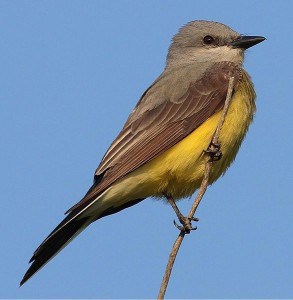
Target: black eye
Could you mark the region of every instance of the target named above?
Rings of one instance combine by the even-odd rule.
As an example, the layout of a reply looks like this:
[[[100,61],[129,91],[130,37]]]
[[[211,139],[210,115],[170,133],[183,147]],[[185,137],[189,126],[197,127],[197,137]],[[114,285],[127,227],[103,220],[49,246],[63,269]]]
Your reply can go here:
[[[209,35],[208,35],[203,38],[203,42],[208,45],[213,44],[215,41],[213,37]]]

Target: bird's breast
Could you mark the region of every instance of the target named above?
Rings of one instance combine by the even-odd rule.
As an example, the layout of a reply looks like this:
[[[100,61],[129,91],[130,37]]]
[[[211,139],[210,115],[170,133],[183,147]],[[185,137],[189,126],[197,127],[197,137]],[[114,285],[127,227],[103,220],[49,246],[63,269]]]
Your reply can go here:
[[[164,192],[168,192],[175,198],[180,198],[189,196],[199,187],[203,177],[206,162],[209,157],[204,152],[208,147],[219,121],[222,111],[219,111],[207,120],[189,135],[177,144],[154,160],[151,169],[156,170],[158,175],[161,179],[161,188]],[[221,150],[223,154],[222,159],[214,163],[210,177],[210,183],[212,183],[220,177],[227,169],[234,160],[241,144],[246,134],[253,117],[255,109],[255,94],[252,83],[248,75],[244,72],[242,80],[233,96],[225,121],[220,134]]]
[[[114,184],[106,193],[103,202],[116,206],[131,200],[147,198],[151,196],[162,197],[164,193],[169,193],[176,199],[190,196],[200,185],[203,177],[206,162],[209,158],[204,152],[208,147],[219,121],[222,111],[219,111],[208,119],[194,131],[174,146],[154,159],[126,176]],[[214,162],[210,178],[211,184],[223,174],[234,160],[244,137],[252,120],[255,109],[255,95],[252,84],[247,74],[244,74],[243,78],[234,94],[223,126],[220,134],[221,150],[223,154],[221,160]]]

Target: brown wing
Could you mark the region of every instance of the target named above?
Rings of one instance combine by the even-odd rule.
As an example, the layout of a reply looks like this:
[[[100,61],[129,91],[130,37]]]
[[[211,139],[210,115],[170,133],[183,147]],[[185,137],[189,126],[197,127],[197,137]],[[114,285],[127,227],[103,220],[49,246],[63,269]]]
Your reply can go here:
[[[159,155],[169,149],[188,135],[197,128],[212,115],[223,107],[225,100],[230,76],[235,76],[235,81],[234,90],[241,77],[241,70],[236,64],[225,62],[217,64],[206,72],[201,79],[190,83],[189,87],[183,95],[175,101],[171,101],[167,98],[159,104],[137,116],[135,110],[130,116],[123,129],[107,151],[102,161],[95,174],[96,182],[81,201],[71,208],[68,212],[78,211],[91,203],[100,194],[116,181]],[[144,99],[139,101],[139,105],[144,105]],[[149,96],[147,92],[143,96],[145,97]]]

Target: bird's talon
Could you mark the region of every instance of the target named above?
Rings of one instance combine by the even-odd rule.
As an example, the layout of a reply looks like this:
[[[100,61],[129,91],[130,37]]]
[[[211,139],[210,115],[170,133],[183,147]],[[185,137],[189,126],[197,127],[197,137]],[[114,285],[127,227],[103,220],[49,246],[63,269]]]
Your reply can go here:
[[[176,228],[180,230],[181,232],[182,230],[182,226],[178,225],[174,219],[173,222]]]
[[[192,217],[194,218],[186,218],[184,217],[180,220],[179,220],[182,225],[183,226],[178,225],[174,219],[173,222],[176,228],[182,232],[184,232],[185,234],[189,234],[191,230],[192,231],[197,229],[197,227],[192,227],[191,221],[198,221],[198,218]]]
[[[211,142],[207,150],[204,150],[204,153],[208,154],[210,157],[209,162],[217,161],[221,159],[223,155],[221,150],[221,146],[219,142]]]
[[[173,223],[178,229],[179,225],[175,222],[177,221],[173,220]]]

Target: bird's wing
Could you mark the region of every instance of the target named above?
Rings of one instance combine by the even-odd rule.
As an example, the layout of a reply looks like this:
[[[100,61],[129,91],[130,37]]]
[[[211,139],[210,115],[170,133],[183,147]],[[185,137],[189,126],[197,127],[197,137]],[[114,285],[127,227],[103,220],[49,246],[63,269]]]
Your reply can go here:
[[[191,83],[186,91],[180,98],[175,101],[167,99],[151,109],[144,111],[139,115],[134,117],[135,112],[130,116],[123,129],[109,148],[95,174],[96,183],[91,188],[82,200],[72,207],[68,212],[77,212],[91,205],[100,194],[116,181],[126,175],[158,156],[169,149],[188,135],[197,128],[211,116],[222,108],[224,104],[228,87],[230,77],[235,76],[234,90],[241,77],[241,70],[238,65],[228,62],[222,62],[217,64],[212,68],[205,72],[201,79]],[[139,101],[139,105],[143,104],[144,99]],[[148,97],[146,92],[143,97]]]
[[[94,220],[87,217],[81,218],[82,212],[95,203],[98,196],[117,180],[143,165],[169,149],[188,135],[224,106],[230,76],[234,76],[235,88],[241,77],[241,70],[233,63],[221,63],[205,73],[201,79],[191,83],[185,93],[175,101],[168,99],[157,99],[159,104],[141,112],[135,110],[130,116],[121,132],[107,151],[95,175],[95,182],[83,199],[69,210],[69,214],[65,218],[42,243],[34,253],[31,259],[32,264],[21,281],[21,285],[25,282],[50,260],[78,234]],[[136,108],[140,107],[145,104],[146,92]]]

